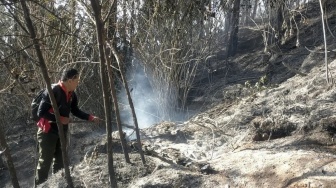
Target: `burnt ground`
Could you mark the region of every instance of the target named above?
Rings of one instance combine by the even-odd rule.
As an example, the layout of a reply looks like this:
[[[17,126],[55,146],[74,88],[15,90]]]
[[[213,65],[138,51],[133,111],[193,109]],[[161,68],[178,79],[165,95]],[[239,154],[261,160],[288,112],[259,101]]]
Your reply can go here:
[[[136,148],[130,142],[128,148],[132,164],[125,163],[124,156],[118,140],[114,140],[114,165],[119,187],[254,187],[333,187],[336,182],[336,148],[334,139],[336,131],[336,110],[335,106],[336,94],[334,84],[327,83],[323,49],[323,37],[318,5],[316,3],[301,10],[302,16],[296,18],[300,27],[300,46],[295,46],[297,38],[293,36],[283,44],[265,53],[261,42],[261,32],[249,26],[241,30],[239,52],[235,57],[221,62],[214,73],[201,77],[190,101],[190,106],[199,109],[198,113],[185,122],[166,122],[141,130],[143,148],[145,152],[146,165],[143,165]],[[104,129],[90,125],[74,125],[71,130],[70,151],[71,170],[75,187],[108,187],[108,176]],[[21,124],[17,124],[7,131],[7,138],[16,167],[21,187],[32,187],[35,162],[35,144],[34,137],[36,128]],[[330,31],[327,35],[329,70],[332,76],[336,75],[336,14],[330,10],[328,17],[328,26]],[[60,173],[51,177],[43,187],[67,187]],[[11,187],[8,169],[0,169],[0,187]]]

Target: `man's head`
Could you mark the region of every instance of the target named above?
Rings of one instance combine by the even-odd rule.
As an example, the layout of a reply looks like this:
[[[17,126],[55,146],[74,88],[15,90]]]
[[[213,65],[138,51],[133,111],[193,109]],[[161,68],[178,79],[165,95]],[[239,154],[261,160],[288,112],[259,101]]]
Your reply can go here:
[[[65,85],[68,91],[74,91],[78,85],[79,81],[79,74],[77,70],[73,68],[68,68],[63,71],[61,76],[61,80]]]

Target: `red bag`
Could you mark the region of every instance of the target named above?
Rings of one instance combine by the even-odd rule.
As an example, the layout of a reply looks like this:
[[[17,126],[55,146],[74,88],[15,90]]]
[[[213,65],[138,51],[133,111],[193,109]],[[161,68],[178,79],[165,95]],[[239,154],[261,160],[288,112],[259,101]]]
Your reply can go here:
[[[39,118],[41,119],[37,122],[37,126],[45,133],[48,133],[51,127],[50,122],[49,124],[49,120],[43,118]]]

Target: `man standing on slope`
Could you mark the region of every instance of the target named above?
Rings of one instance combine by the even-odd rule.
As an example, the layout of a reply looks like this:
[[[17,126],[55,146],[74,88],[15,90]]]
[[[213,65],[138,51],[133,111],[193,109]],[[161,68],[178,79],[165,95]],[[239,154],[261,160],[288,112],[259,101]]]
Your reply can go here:
[[[38,145],[39,157],[35,177],[35,186],[39,185],[47,180],[50,167],[53,161],[53,173],[55,173],[63,168],[64,168],[63,163],[61,145],[57,127],[56,120],[53,110],[47,89],[43,94],[43,96],[39,106],[37,114],[40,119],[37,123],[38,127],[37,137]],[[79,74],[77,70],[72,68],[70,69],[66,69],[62,72],[61,79],[57,84],[52,87],[53,92],[55,96],[59,110],[60,116],[60,120],[64,131],[64,135],[67,135],[68,125],[70,121],[69,116],[71,112],[75,116],[79,118],[97,123],[99,122],[99,118],[88,114],[80,110],[78,106],[78,100],[75,92],[73,91],[77,88],[79,81]]]

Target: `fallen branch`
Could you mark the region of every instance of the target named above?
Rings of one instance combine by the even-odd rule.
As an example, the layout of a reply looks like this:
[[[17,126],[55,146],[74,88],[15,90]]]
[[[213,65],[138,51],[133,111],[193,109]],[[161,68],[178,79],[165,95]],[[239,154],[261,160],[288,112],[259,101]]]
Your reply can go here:
[[[295,73],[300,75],[301,76],[307,76],[307,74],[301,72],[295,69],[289,65],[287,64],[283,61],[282,60],[282,64],[291,71]]]
[[[209,127],[210,128],[212,132],[212,138],[213,136],[212,140],[213,138],[211,146],[212,148],[211,152],[211,156],[209,160],[211,160],[213,157],[213,155],[215,147],[215,134],[213,128]],[[218,126],[218,125],[217,121],[214,120],[207,117],[204,118],[207,119],[211,121],[215,122],[215,128],[219,127]]]
[[[325,53],[324,49],[314,50],[312,50],[305,46],[306,50],[307,50],[312,53],[317,53],[324,54]],[[333,52],[335,52],[336,54],[336,49],[332,49],[334,50],[327,50],[328,53]]]
[[[177,165],[173,160],[166,158],[165,157],[160,155],[160,153],[158,153],[158,152],[151,149],[149,149],[146,147],[145,146],[144,153],[144,154],[154,157],[155,157],[166,163],[168,163],[168,164],[176,166]]]

